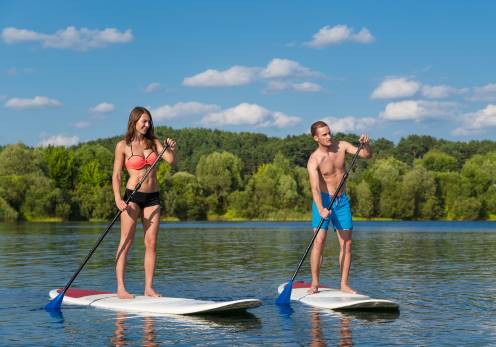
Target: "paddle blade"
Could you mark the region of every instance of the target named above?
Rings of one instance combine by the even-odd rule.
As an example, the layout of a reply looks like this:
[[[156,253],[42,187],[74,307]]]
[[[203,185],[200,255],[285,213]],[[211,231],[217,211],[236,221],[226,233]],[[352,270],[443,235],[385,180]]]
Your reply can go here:
[[[45,310],[50,311],[60,311],[61,306],[65,292],[63,291],[61,291],[54,299],[50,300],[48,304],[46,304],[45,309]]]
[[[276,300],[276,304],[279,305],[290,305],[290,301],[292,289],[292,282],[290,279],[287,284],[282,292],[281,292]]]

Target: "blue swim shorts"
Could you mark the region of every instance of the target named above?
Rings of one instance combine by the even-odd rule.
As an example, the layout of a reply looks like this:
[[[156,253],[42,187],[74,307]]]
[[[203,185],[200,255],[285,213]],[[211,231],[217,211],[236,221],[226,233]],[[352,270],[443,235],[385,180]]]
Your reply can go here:
[[[331,215],[325,219],[322,225],[321,229],[327,231],[329,227],[329,222],[332,221],[334,231],[339,230],[353,230],[351,209],[348,197],[345,192],[339,196],[335,200],[331,211]],[[312,228],[316,229],[320,223],[321,217],[314,201],[312,204]],[[321,192],[321,196],[323,205],[326,209],[328,207],[333,197],[330,194]]]

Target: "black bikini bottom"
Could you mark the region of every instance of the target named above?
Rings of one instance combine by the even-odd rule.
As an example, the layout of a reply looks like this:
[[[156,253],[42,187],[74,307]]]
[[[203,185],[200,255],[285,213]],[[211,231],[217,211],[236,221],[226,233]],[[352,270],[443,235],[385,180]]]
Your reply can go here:
[[[132,197],[130,201],[135,203],[142,209],[146,207],[157,205],[161,205],[160,204],[159,192],[141,192],[137,191]],[[132,191],[133,190],[127,189],[126,189],[124,197],[125,202],[130,195],[131,195]]]

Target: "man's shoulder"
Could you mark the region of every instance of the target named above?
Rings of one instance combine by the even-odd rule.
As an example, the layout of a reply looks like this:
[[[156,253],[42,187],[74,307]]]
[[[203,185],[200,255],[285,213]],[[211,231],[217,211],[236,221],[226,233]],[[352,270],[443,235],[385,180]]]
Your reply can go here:
[[[309,157],[309,161],[312,160],[318,159],[317,158],[322,156],[322,155],[318,148],[316,149],[311,153]]]
[[[318,166],[324,156],[321,151],[320,151],[317,149],[310,154],[307,164],[307,166]]]

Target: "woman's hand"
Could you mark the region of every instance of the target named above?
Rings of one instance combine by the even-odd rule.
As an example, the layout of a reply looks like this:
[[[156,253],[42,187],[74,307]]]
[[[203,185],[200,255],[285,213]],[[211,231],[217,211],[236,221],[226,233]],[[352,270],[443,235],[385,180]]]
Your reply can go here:
[[[128,207],[128,206],[124,200],[120,199],[116,199],[115,202],[117,207],[121,212],[125,211]]]
[[[168,138],[164,141],[164,145],[167,146],[169,151],[174,152],[176,147],[176,141],[170,138]]]

